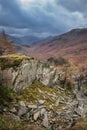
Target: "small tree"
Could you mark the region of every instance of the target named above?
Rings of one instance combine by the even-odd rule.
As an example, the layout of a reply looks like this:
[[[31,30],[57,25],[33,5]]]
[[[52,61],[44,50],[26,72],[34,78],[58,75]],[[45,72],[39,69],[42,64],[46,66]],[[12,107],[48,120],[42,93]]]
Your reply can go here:
[[[7,40],[7,36],[4,30],[3,30],[1,35],[1,39],[5,40],[6,42]]]
[[[0,36],[0,55],[7,54],[11,54],[15,53],[15,46],[13,45],[13,41],[8,39],[8,35],[6,34],[4,30],[3,30]]]

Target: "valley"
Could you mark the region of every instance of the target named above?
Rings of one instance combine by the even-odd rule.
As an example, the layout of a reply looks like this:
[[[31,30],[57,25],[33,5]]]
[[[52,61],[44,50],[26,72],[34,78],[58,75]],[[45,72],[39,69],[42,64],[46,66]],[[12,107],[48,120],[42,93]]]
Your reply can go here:
[[[2,34],[0,40],[0,130],[58,130],[86,130],[87,128],[87,70],[87,57],[86,53],[87,45],[87,29],[76,29],[62,35],[50,38],[33,45],[28,44],[24,45],[18,44],[15,45],[13,41],[9,40],[4,31]]]
[[[65,33],[66,34],[61,35],[45,40],[41,42],[39,42],[36,44],[32,46],[30,47],[32,48],[26,48],[26,52],[28,53],[25,53],[33,56],[37,58],[38,59],[47,59],[51,57],[57,58],[61,56],[67,59],[75,64],[80,64],[80,63],[84,65],[84,62],[87,66],[87,30],[86,28],[84,29],[74,29],[69,32]],[[23,47],[21,50],[20,52],[23,53],[23,48],[24,48],[25,51],[25,47]],[[83,63],[80,62],[83,61]]]

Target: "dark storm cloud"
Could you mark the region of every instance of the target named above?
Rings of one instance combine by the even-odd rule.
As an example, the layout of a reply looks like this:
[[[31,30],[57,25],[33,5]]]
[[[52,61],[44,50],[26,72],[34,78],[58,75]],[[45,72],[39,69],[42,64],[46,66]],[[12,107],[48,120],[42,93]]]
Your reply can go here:
[[[16,3],[14,0],[12,0],[12,2],[9,0],[0,0],[1,9],[0,14],[0,24],[3,25],[14,25],[15,22],[15,25],[18,20],[19,22],[19,15],[21,18],[21,12],[20,12]]]
[[[73,28],[84,27],[86,27],[87,20],[86,16],[87,4],[86,0],[72,0],[74,1],[68,0],[58,0],[58,3],[57,0],[38,0],[40,1],[34,0],[34,4],[26,4],[28,5],[24,7],[20,1],[21,0],[0,0],[0,26],[9,26],[9,32],[13,32],[11,31],[15,29],[10,27],[20,28],[21,29],[14,31],[12,31],[17,33],[17,31],[20,33],[24,27],[25,29],[25,30],[23,29],[24,33],[28,33],[40,35],[40,33],[44,35],[54,35],[62,33],[69,30]],[[27,28],[29,29],[27,32]],[[39,2],[41,1],[42,3]]]
[[[30,28],[35,31],[40,32],[51,32],[55,33],[62,32],[64,30],[64,26],[62,25],[61,24],[60,19],[59,22],[56,20],[56,17],[54,17],[54,13],[50,14],[48,13],[50,12],[47,12],[48,9],[49,8],[50,11],[52,11],[53,7],[50,7],[52,6],[48,4],[49,7],[46,7],[46,10],[41,8],[42,7],[36,6],[38,7],[32,7],[32,9],[27,13],[21,8],[16,0],[0,0],[0,25],[3,26],[10,26],[22,28]]]
[[[0,0],[0,5],[1,9],[0,14],[0,25],[10,26],[19,27],[23,27],[24,26],[25,27],[28,23],[28,21],[30,25],[33,25],[33,22],[32,21],[27,19],[27,18],[23,12],[20,8],[20,7],[17,2],[16,0]]]

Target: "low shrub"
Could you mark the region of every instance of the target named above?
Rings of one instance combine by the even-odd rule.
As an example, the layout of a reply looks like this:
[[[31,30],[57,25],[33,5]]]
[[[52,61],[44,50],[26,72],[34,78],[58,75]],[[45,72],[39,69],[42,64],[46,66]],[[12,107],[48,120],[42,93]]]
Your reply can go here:
[[[55,58],[54,57],[50,57],[48,60],[48,62],[57,66],[60,65],[68,64],[68,62],[65,58],[61,57]]]
[[[16,94],[13,90],[13,89],[7,87],[1,86],[0,87],[0,105],[4,105],[8,106],[10,104],[8,103],[15,99],[16,95]]]

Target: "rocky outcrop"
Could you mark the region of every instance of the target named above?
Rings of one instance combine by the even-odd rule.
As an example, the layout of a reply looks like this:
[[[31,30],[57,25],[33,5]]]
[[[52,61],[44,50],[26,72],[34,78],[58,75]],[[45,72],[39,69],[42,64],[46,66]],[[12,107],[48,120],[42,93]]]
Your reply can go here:
[[[3,70],[0,69],[0,74],[2,79],[1,80],[4,85],[9,87],[9,86],[15,90],[15,91],[19,91],[27,87],[35,81],[39,81],[43,83],[45,85],[49,86],[53,86],[59,83],[60,78],[63,77],[64,77],[64,73],[61,73],[57,71],[54,67],[48,65],[48,64],[35,60],[23,60],[20,65],[21,66],[19,66],[15,68],[12,67],[8,68],[7,68]]]
[[[59,130],[63,128],[67,128],[67,129],[71,128],[79,117],[87,117],[87,94],[86,96],[87,90],[87,75],[71,75],[72,81],[73,79],[72,89],[70,93],[67,92],[67,88],[62,88],[61,83],[62,81],[64,85],[65,77],[65,72],[59,71],[55,68],[47,64],[40,61],[38,61],[34,59],[29,59],[31,60],[23,60],[20,64],[19,66],[13,67],[9,67],[2,70],[2,67],[0,70],[0,81],[2,85],[7,86],[13,88],[16,92],[20,92],[22,90],[27,88],[34,82],[38,81],[45,85],[49,87],[54,87],[49,92],[45,90],[43,92],[39,87],[35,90],[37,90],[35,94],[41,93],[40,94],[42,95],[36,100],[38,101],[33,103],[31,98],[31,103],[27,101],[22,101],[22,99],[19,103],[16,99],[16,103],[13,104],[13,108],[10,108],[12,109],[6,111],[11,117],[19,121],[28,121],[31,123],[35,123],[41,126],[45,127],[50,130],[50,129],[55,130]],[[2,109],[0,109],[0,110],[3,114],[4,110]],[[52,90],[55,89],[55,91]]]

